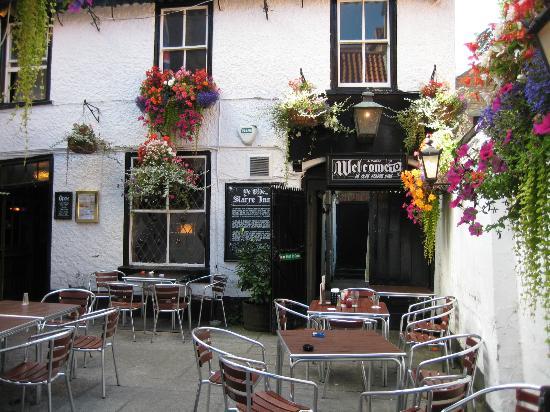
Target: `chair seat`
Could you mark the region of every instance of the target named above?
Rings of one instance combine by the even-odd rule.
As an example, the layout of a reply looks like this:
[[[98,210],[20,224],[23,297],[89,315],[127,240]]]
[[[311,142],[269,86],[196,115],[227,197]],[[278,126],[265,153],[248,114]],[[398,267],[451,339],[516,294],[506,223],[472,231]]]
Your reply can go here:
[[[94,336],[76,336],[74,342],[73,349],[78,350],[97,350],[101,349],[103,345],[103,341],[100,337]]]
[[[406,342],[410,342],[421,343],[426,342],[433,339],[434,338],[431,334],[425,333],[418,331],[413,331],[415,332],[410,332],[406,334]]]
[[[419,369],[415,368],[411,370],[411,375],[414,381],[416,381],[418,375],[419,381],[426,378],[430,377],[435,377],[445,375],[447,374],[439,371],[428,369],[422,369],[419,374],[418,374],[418,370]],[[441,383],[443,382],[433,382],[431,381],[427,383],[430,384]]]
[[[439,332],[447,330],[447,324],[440,324],[432,322],[422,322],[415,325],[415,329],[426,331],[434,331]]]
[[[178,310],[178,306],[177,302],[159,302],[158,307],[159,310],[164,311],[174,311]],[[187,307],[187,303],[184,301],[180,301],[179,306],[179,310],[185,310]]]
[[[0,376],[0,380],[3,380],[15,383],[38,383],[47,381],[48,377],[48,363],[26,362],[22,362]],[[58,368],[52,368],[52,376],[56,375],[58,371]]]
[[[271,391],[266,391],[264,392],[255,392],[252,397],[252,411],[259,412],[266,411],[293,412],[297,412],[301,410],[308,410],[311,408],[290,401],[284,398],[275,392]],[[242,411],[246,411],[246,405],[237,403],[237,408]]]
[[[113,302],[115,301],[111,302],[111,306],[114,307],[118,308],[122,310],[134,310],[141,309],[142,305],[141,302],[135,302],[131,303],[127,302]]]

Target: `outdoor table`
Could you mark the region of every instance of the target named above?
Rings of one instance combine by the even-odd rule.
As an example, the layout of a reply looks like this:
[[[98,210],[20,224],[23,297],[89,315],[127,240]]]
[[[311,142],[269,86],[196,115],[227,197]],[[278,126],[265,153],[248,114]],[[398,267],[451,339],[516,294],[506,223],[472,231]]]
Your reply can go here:
[[[282,375],[283,357],[283,351],[288,352],[290,367],[290,378],[294,375],[294,368],[298,363],[316,361],[320,362],[333,361],[388,361],[397,363],[397,386],[401,389],[405,368],[405,359],[406,353],[380,335],[373,331],[357,330],[325,330],[323,338],[312,336],[314,329],[300,329],[298,330],[278,330],[278,335],[276,368],[277,374]],[[313,351],[307,352],[303,350],[303,344],[310,344],[314,346]],[[277,381],[277,392],[281,394],[281,381]],[[291,385],[291,396],[293,400],[293,389]]]
[[[383,334],[387,339],[389,331],[389,322],[390,314],[386,305],[382,302],[378,303],[379,308],[375,308],[373,302],[367,297],[358,299],[358,307],[342,307],[338,305],[331,305],[330,302],[326,303],[320,304],[319,300],[313,300],[310,304],[307,314],[311,316],[320,316],[320,317],[333,315],[342,316],[380,317],[384,319],[383,326]]]
[[[370,288],[374,289],[379,296],[390,298],[398,297],[399,298],[410,298],[425,299],[429,299],[435,296],[435,293],[429,289],[424,287],[406,286],[377,285],[369,285]]]
[[[20,318],[0,315],[0,348],[3,349],[7,347],[7,337],[17,333],[23,330],[38,324],[39,320],[38,318],[33,319],[27,318]],[[5,353],[1,353],[0,360],[1,370],[4,371],[5,361]]]
[[[169,278],[156,276],[150,276],[146,274],[141,274],[137,273],[130,276],[123,276],[122,278],[125,282],[130,283],[137,283],[141,284],[142,294],[142,302],[143,330],[145,333],[146,329],[146,309],[147,301],[146,290],[148,286],[160,283],[168,282],[173,283],[177,282],[177,279],[173,278]]]

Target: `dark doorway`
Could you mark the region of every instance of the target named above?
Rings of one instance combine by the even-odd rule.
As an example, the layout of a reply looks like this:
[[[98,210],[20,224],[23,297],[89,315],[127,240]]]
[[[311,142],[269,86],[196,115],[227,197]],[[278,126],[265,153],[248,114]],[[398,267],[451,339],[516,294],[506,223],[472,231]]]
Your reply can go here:
[[[338,202],[336,209],[336,269],[335,276],[345,278],[364,278],[364,272],[366,267],[367,249],[368,244],[369,206],[367,202]]]
[[[4,162],[0,164],[0,192],[4,193],[1,197],[0,220],[0,298],[20,300],[24,292],[28,292],[31,299],[38,300],[49,290],[50,280],[51,218],[51,204],[52,200],[51,181],[51,157]]]

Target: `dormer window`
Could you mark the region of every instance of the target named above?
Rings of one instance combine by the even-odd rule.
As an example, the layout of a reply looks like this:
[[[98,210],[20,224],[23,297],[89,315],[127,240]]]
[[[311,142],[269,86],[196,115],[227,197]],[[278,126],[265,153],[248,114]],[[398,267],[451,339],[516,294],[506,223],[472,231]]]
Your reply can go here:
[[[338,0],[337,7],[337,49],[338,71],[338,87],[390,87],[390,81],[390,31],[389,4],[388,0]]]

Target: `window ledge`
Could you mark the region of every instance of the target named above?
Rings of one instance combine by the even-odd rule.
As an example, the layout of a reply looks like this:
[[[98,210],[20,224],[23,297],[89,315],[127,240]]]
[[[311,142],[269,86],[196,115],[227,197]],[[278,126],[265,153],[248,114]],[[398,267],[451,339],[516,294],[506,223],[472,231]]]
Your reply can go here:
[[[24,104],[21,102],[15,102],[13,103],[0,103],[0,110],[8,109],[12,109],[18,107],[22,107]],[[49,100],[40,100],[38,101],[34,101],[32,105],[32,106],[51,105],[53,101]]]
[[[396,89],[392,89],[391,87],[383,88],[356,87],[337,87],[330,89],[326,90],[326,95],[361,95],[364,91],[369,91],[377,95],[397,95],[414,96],[418,95],[418,92],[407,92]]]

